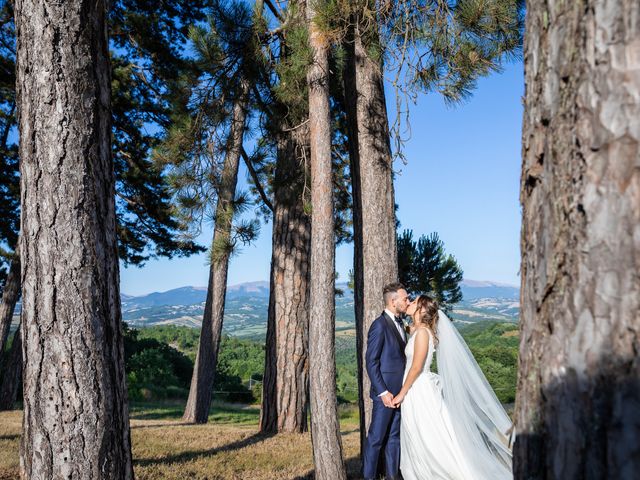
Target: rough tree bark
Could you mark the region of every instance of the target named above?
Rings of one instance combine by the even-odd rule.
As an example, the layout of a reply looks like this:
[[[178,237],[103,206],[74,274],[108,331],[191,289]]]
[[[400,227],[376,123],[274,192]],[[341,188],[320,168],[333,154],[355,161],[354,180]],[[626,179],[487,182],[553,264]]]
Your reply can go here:
[[[346,479],[342,450],[336,393],[335,336],[335,235],[334,228],[330,106],[329,101],[329,77],[328,44],[315,21],[318,0],[308,0],[307,5],[307,18],[309,26],[309,41],[313,54],[313,61],[308,70],[307,79],[309,90],[310,167],[311,181],[311,232],[309,326],[310,400],[312,444],[316,479],[337,480]]]
[[[212,243],[209,281],[198,351],[195,362],[188,400],[183,417],[183,421],[195,423],[207,423],[211,401],[223,324],[229,260],[231,255],[231,234],[234,212],[233,202],[236,189],[239,163],[241,155],[246,116],[246,99],[249,84],[241,80],[241,93],[238,101],[234,106],[226,156],[222,170],[215,216],[215,225]]]
[[[45,2],[37,0],[17,0],[15,4],[17,40],[17,92],[19,109],[21,194],[21,226],[20,255],[22,263],[23,306],[22,315],[24,374],[24,410],[21,455],[21,474],[23,478],[67,479],[129,479],[133,477],[122,335],[115,219],[114,178],[110,144],[110,75],[106,21],[106,4],[102,1],[71,0],[63,2]]]
[[[22,345],[21,330],[19,326],[14,335],[12,345],[6,361],[3,365],[2,376],[2,380],[0,384],[0,411],[11,410],[16,402],[22,373]]]
[[[308,156],[308,129],[303,126],[296,129],[284,132],[279,142],[274,183],[274,208],[272,246],[271,288],[263,385],[263,397],[260,422],[261,432],[302,432],[307,430],[308,386],[308,305],[310,237],[310,220],[304,209],[302,195],[306,180],[305,161]]]
[[[398,276],[396,247],[395,204],[390,137],[386,107],[381,59],[372,57],[378,33],[369,31],[370,27],[357,17],[346,41],[347,57],[345,72],[345,84],[352,178],[354,241],[354,269],[356,329],[361,448],[362,450],[371,418],[372,403],[369,397],[370,381],[365,370],[366,340],[370,325],[380,314],[383,308],[382,292],[384,285],[396,281]]]
[[[2,293],[2,302],[0,305],[0,365],[2,362],[2,355],[4,351],[17,301],[20,295],[21,279],[21,268],[19,254],[17,251],[11,262],[9,273],[6,280],[4,289]]]
[[[520,370],[515,415],[517,435],[514,451],[514,474],[517,479],[636,479],[640,468],[637,439],[640,435],[640,357],[637,349],[640,344],[640,81],[640,5],[636,0],[563,2],[533,0],[527,6],[525,53],[525,77],[526,83],[521,194],[523,208]]]

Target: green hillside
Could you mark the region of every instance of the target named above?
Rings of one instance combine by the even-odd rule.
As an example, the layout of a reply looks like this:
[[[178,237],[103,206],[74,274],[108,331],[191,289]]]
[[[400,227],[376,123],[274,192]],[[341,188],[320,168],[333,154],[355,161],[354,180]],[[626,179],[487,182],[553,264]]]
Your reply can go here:
[[[128,362],[129,368],[147,368],[146,373],[129,372],[130,388],[139,389],[134,392],[134,398],[140,398],[140,389],[152,398],[174,395],[186,397],[191,373],[185,373],[185,361],[192,368],[196,353],[199,331],[190,327],[167,325],[130,330],[127,336],[130,344],[134,341],[147,346],[137,352],[133,362]],[[515,396],[518,343],[518,326],[512,323],[495,323],[483,322],[460,326],[460,331],[502,403],[513,403]],[[217,371],[215,390],[219,398],[255,401],[259,399],[264,361],[264,347],[261,341],[224,335],[221,344],[220,359]],[[357,400],[357,370],[354,329],[337,329],[336,344],[337,386],[339,399],[343,402],[353,402]],[[163,362],[167,363],[175,366],[176,373],[170,375],[152,366]],[[140,379],[149,378],[149,387],[144,387]],[[162,387],[158,379],[166,382],[168,386]],[[138,383],[130,384],[133,374]],[[155,353],[143,353],[145,349],[152,349]]]

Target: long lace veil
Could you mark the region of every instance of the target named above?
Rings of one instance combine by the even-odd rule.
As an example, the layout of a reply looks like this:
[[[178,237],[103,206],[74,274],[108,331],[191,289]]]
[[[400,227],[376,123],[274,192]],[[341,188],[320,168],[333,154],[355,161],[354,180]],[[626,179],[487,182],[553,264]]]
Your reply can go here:
[[[474,479],[494,479],[512,478],[512,455],[510,447],[510,435],[512,431],[512,422],[496,396],[463,339],[448,317],[439,310],[438,335],[439,343],[436,351],[438,372],[442,383],[444,400],[458,441],[463,452],[468,452],[466,456]]]

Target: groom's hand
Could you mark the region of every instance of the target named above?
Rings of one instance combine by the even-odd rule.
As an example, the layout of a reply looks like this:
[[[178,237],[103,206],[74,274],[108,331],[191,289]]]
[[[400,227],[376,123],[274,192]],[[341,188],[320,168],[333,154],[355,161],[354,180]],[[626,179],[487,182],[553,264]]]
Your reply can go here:
[[[389,408],[396,408],[393,404],[393,399],[394,399],[393,395],[389,392],[388,393],[382,396],[381,398],[384,405]]]
[[[393,407],[391,408],[398,408],[404,399],[405,395],[405,394],[401,392],[393,398],[392,403]]]

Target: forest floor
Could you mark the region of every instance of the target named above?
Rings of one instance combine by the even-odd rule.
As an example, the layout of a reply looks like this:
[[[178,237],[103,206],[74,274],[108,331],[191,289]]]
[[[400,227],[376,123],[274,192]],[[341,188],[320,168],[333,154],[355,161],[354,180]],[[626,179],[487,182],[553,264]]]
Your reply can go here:
[[[137,480],[184,479],[216,480],[253,479],[281,479],[304,480],[313,478],[313,464],[310,433],[298,434],[263,435],[258,432],[259,407],[216,403],[212,408],[208,425],[190,425],[180,422],[184,404],[177,403],[151,404],[133,404],[131,410],[132,447],[135,476]],[[19,479],[19,452],[22,412],[16,411],[0,412],[0,480]],[[357,406],[341,406],[340,410],[343,450],[350,479],[359,478]]]

